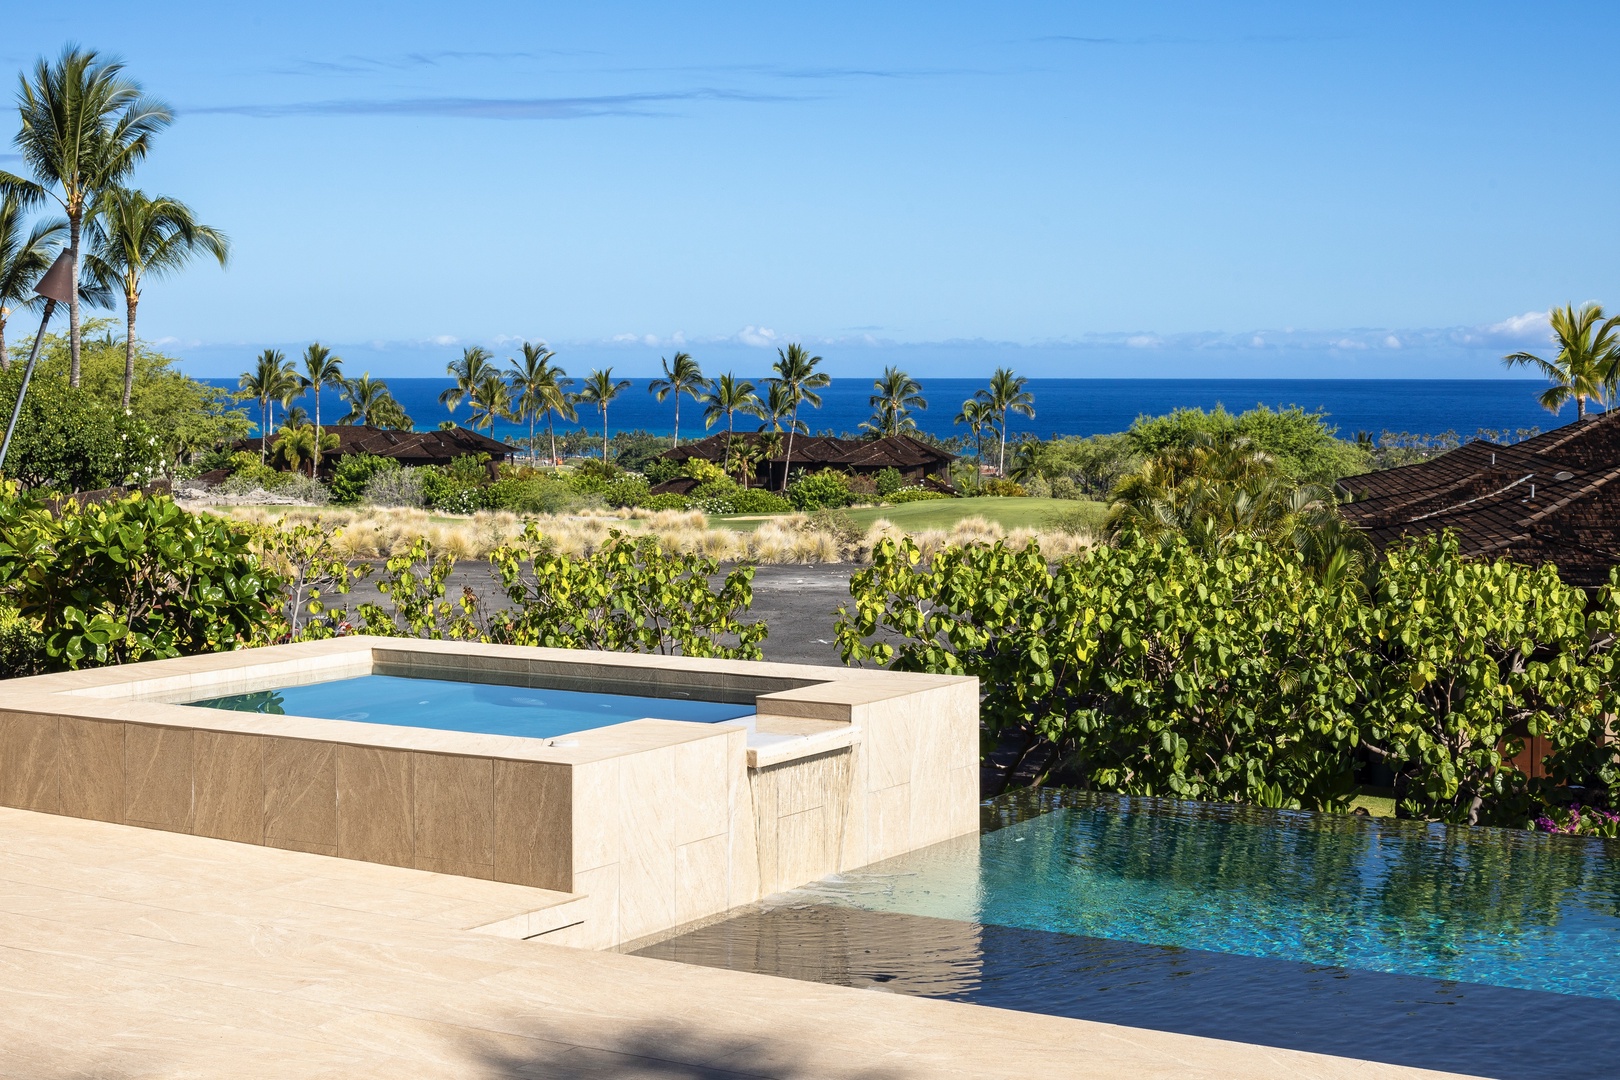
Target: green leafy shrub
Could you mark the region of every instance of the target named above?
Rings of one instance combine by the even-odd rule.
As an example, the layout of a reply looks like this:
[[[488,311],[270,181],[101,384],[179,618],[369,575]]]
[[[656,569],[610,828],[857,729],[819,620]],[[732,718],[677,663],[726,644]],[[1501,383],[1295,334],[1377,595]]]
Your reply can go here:
[[[1021,482],[1027,496],[1033,498],[1052,498],[1052,488],[1050,482],[1041,475],[1037,474],[1029,477]]]
[[[52,669],[45,649],[44,638],[37,624],[32,620],[23,617],[15,607],[0,604],[0,678],[11,678],[40,674]]]
[[[877,473],[874,481],[876,494],[883,496],[889,496],[899,491],[905,486],[903,477],[899,471],[892,467],[886,467]]]
[[[643,508],[651,511],[674,510],[685,510],[689,508],[689,502],[686,496],[672,492],[667,492],[654,495],[650,495],[642,504]]]
[[[409,550],[390,558],[377,585],[391,605],[363,604],[359,610],[365,632],[544,646],[758,660],[767,629],[764,623],[743,620],[752,601],[752,568],[734,569],[717,583],[719,564],[709,557],[665,552],[651,536],[634,539],[615,533],[600,549],[584,557],[557,554],[555,545],[531,522],[520,539],[491,552],[488,562],[510,606],[486,611],[470,589],[453,597],[447,582],[455,560],[434,552],[421,538]]]
[[[882,541],[852,584],[853,604],[841,611],[837,637],[846,660],[875,660],[901,669],[973,674],[981,680],[983,717],[992,731],[1023,725],[1054,741],[1085,785],[1113,791],[1312,808],[1342,809],[1352,789],[1357,753],[1368,754],[1394,771],[1400,814],[1455,822],[1526,825],[1564,783],[1613,787],[1620,779],[1620,749],[1606,737],[1605,718],[1620,710],[1613,641],[1620,618],[1615,579],[1594,598],[1559,581],[1554,570],[1462,559],[1452,538],[1435,538],[1384,553],[1371,595],[1355,577],[1315,575],[1295,550],[1236,533],[1220,551],[1199,550],[1177,535],[1151,541],[1132,536],[1051,568],[1039,550],[978,545],[944,549],[927,565],[911,541]],[[1547,740],[1547,778],[1531,781],[1511,763],[1530,734]]]
[[[732,570],[715,586],[710,583],[720,572],[716,559],[666,552],[651,538],[632,539],[616,533],[599,551],[583,558],[559,555],[531,523],[520,540],[491,553],[490,561],[513,607],[493,614],[485,634],[490,640],[516,644],[761,660],[760,644],[768,633],[764,623],[743,621],[752,598],[752,567]]]
[[[1338,438],[1324,411],[1308,412],[1297,406],[1277,410],[1262,405],[1234,416],[1220,405],[1208,413],[1196,408],[1178,409],[1158,417],[1138,417],[1124,437],[1137,455],[1152,456],[1169,450],[1190,448],[1201,438],[1242,438],[1275,460],[1281,472],[1296,483],[1330,484],[1345,476],[1366,471],[1372,458],[1369,450]]]
[[[732,512],[740,514],[769,514],[790,512],[793,508],[792,504],[779,494],[761,489],[738,489],[731,497]]]
[[[602,493],[602,497],[609,507],[624,508],[642,505],[649,496],[649,486],[646,480],[638,475],[628,474],[616,478],[608,483]]]
[[[1029,492],[1018,482],[1007,479],[998,478],[984,481],[978,493],[986,496],[1005,497],[1027,497]]]
[[[330,487],[332,501],[342,505],[351,505],[361,500],[368,485],[380,473],[401,468],[399,461],[366,453],[342,455],[334,463]]]
[[[802,511],[846,507],[852,500],[847,478],[843,473],[830,469],[824,469],[816,472],[802,475],[788,485],[786,496],[795,509]]]
[[[5,499],[0,507],[0,582],[25,619],[37,622],[48,663],[55,668],[78,668],[219,651],[270,641],[277,623],[277,600],[284,582],[263,567],[250,546],[250,534],[223,519],[184,512],[169,499],[138,496],[83,508],[68,503],[58,516],[24,498]]]
[[[661,456],[649,460],[640,468],[650,485],[656,486],[682,475],[680,463]]]
[[[1402,813],[1454,822],[1523,825],[1556,783],[1617,782],[1615,746],[1605,741],[1605,716],[1617,712],[1615,659],[1610,642],[1620,622],[1613,582],[1593,603],[1584,590],[1562,583],[1552,565],[1534,569],[1513,563],[1460,558],[1455,539],[1447,535],[1388,550],[1379,562],[1376,592],[1360,623],[1358,684],[1368,688],[1363,739],[1366,749],[1394,769],[1396,798]],[[1545,737],[1553,750],[1550,779],[1532,783],[1510,762],[1530,735]]]
[[[610,441],[611,455],[614,463],[625,470],[643,472],[652,461],[659,460],[662,454],[671,448],[672,440],[668,437],[660,436],[639,430],[615,432]]]
[[[111,406],[88,391],[69,388],[66,381],[41,371],[30,383],[5,464],[6,475],[29,488],[45,488],[63,491],[89,491],[124,485],[137,486],[151,482],[159,475],[163,461],[162,448],[146,424],[131,412]],[[0,372],[0,409],[8,420],[21,384],[22,364],[13,364],[8,372]]]
[[[488,457],[467,455],[454,459],[448,466],[428,466],[420,468],[423,505],[430,509],[448,513],[469,514],[490,507],[490,477],[483,463]]]
[[[688,459],[680,466],[679,475],[698,481],[699,485],[730,480],[725,471],[720,465],[701,458],[693,457]]]
[[[600,503],[595,497],[580,494],[565,479],[538,471],[525,474],[504,476],[491,485],[484,499],[488,507],[522,514],[543,513],[561,513]]]

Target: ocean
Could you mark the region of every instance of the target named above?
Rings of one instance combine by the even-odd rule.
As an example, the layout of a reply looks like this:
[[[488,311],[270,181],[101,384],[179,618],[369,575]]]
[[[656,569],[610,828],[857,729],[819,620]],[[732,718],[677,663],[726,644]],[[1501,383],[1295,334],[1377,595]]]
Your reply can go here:
[[[1213,408],[1219,403],[1236,412],[1262,403],[1275,408],[1294,405],[1325,412],[1342,437],[1353,438],[1357,432],[1473,435],[1478,429],[1548,429],[1574,420],[1573,405],[1556,418],[1537,403],[1536,396],[1546,383],[1536,380],[1051,379],[1042,377],[1027,384],[1035,399],[1035,417],[1010,417],[1009,434],[1087,435],[1125,430],[1137,416],[1163,413],[1179,407]],[[871,379],[840,378],[821,391],[822,407],[800,412],[812,432],[853,433],[870,414]],[[941,437],[966,433],[952,423],[963,402],[985,383],[976,379],[919,379],[930,408],[914,415],[920,429]],[[640,429],[667,436],[673,431],[673,403],[655,401],[641,378],[612,403],[607,414],[611,431]],[[449,379],[401,378],[386,380],[419,429],[431,429],[447,418],[466,423],[470,414],[464,402],[453,414],[436,400]],[[681,403],[682,440],[724,429],[704,429],[701,405],[685,397]],[[333,423],[348,409],[335,390],[327,388],[320,399],[323,423]],[[581,427],[600,433],[601,414],[581,406]],[[528,434],[525,427],[498,421],[492,434],[498,438]],[[738,416],[737,430],[754,430],[758,422]],[[235,390],[235,380],[215,379],[208,382]],[[296,403],[312,412],[310,394]],[[250,416],[257,421],[257,407],[249,405]]]

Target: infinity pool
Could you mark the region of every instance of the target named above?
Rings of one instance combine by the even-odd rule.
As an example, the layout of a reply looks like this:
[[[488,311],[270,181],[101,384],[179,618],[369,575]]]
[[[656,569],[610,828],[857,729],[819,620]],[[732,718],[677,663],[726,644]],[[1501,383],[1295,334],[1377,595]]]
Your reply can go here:
[[[651,718],[712,723],[753,717],[753,705],[730,704],[679,697],[655,697],[560,690],[385,675],[368,675],[341,680],[186,702],[195,707],[377,723],[453,731],[518,736],[545,739],[642,718]]]
[[[1517,832],[1072,793],[1022,793],[985,804],[983,835],[928,848],[775,898],[734,918],[642,950],[644,955],[1420,1066],[1513,1078],[1615,1075],[1620,1053],[1620,844]]]

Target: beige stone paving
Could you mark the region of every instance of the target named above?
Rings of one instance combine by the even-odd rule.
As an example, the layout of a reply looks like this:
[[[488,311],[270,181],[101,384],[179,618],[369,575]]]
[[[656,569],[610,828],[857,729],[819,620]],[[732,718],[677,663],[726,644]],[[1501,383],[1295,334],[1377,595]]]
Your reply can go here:
[[[564,1078],[776,1077],[889,1079],[1026,1076],[1158,1080],[1405,1080],[1442,1074],[1156,1032],[806,983],[488,936],[468,930],[545,906],[559,897],[540,890],[96,822],[0,808],[0,1076],[72,1080],[121,1077]]]

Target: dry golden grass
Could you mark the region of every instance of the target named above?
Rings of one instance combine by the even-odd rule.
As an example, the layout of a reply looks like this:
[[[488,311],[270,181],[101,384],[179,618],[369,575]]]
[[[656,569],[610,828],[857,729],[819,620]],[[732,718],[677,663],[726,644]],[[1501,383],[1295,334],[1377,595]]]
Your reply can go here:
[[[614,531],[653,536],[665,551],[698,553],[721,560],[769,564],[809,564],[868,560],[875,544],[885,536],[899,538],[901,530],[881,518],[865,531],[798,513],[765,520],[752,532],[710,527],[703,513],[695,511],[595,511],[577,514],[521,516],[506,512],[482,512],[468,516],[438,515],[415,509],[366,507],[355,508],[234,506],[213,511],[235,519],[263,524],[315,524],[338,533],[336,544],[339,554],[354,559],[381,559],[407,550],[417,538],[426,538],[434,548],[462,559],[478,559],[521,535],[526,523],[532,520],[563,554],[586,555],[598,549]],[[1055,558],[1082,552],[1095,544],[1095,538],[1056,531],[1005,530],[982,517],[969,517],[948,530],[931,530],[909,534],[927,555],[949,545],[1002,540],[1020,548],[1037,539],[1043,552]]]

